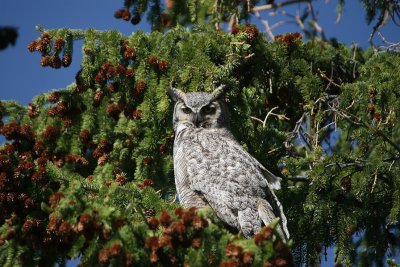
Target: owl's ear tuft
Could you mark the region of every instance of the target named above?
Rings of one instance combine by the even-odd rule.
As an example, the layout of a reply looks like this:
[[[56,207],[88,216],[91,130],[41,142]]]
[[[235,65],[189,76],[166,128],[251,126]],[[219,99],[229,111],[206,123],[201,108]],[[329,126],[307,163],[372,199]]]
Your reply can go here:
[[[186,98],[186,94],[182,91],[178,89],[172,87],[168,89],[167,93],[172,100],[176,102],[180,101],[185,102]]]
[[[226,92],[228,88],[228,86],[226,85],[220,85],[219,87],[215,89],[212,93],[212,101],[216,100],[222,97]]]

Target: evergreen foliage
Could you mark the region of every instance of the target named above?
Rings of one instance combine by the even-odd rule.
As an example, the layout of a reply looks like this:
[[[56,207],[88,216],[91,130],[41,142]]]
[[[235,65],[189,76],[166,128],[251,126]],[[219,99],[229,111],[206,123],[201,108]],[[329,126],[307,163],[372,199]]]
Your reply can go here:
[[[366,266],[374,262],[381,267],[388,251],[396,252],[395,243],[399,241],[400,185],[400,88],[400,55],[392,53],[376,53],[338,44],[334,46],[317,40],[306,42],[296,33],[279,36],[269,43],[253,24],[238,26],[229,34],[205,25],[196,25],[189,29],[177,26],[165,33],[158,32],[146,33],[138,31],[127,37],[116,31],[76,30],[62,29],[46,30],[39,28],[42,36],[28,45],[28,50],[41,53],[41,66],[55,68],[68,67],[71,62],[74,41],[83,40],[83,60],[75,81],[67,89],[55,90],[38,96],[26,107],[11,101],[0,101],[1,133],[7,140],[0,150],[0,266],[65,265],[67,259],[80,257],[81,266],[148,266],[152,264],[159,266],[291,266],[302,262],[312,266],[318,262],[323,248],[336,244],[338,264]],[[289,244],[283,243],[273,229],[274,225],[266,227],[250,241],[240,234],[231,232],[208,210],[181,209],[175,199],[172,160],[173,131],[171,122],[173,105],[165,93],[171,85],[186,91],[213,91],[216,82],[230,86],[226,99],[231,110],[231,130],[238,139],[265,167],[283,178],[283,187],[277,194],[284,207],[292,240]]]
[[[259,18],[263,17],[258,12],[270,10],[276,15],[276,11],[280,11],[288,6],[298,6],[297,14],[291,14],[285,10],[282,14],[288,15],[285,20],[289,17],[294,17],[290,22],[298,25],[306,37],[313,38],[320,36],[324,41],[326,38],[323,29],[318,23],[318,12],[315,11],[314,3],[323,0],[292,0],[280,1],[270,0],[266,1],[252,0],[221,1],[207,0],[189,0],[185,1],[177,0],[154,1],[144,0],[124,0],[122,9],[117,10],[114,15],[117,19],[129,21],[134,25],[138,24],[145,15],[153,30],[160,30],[178,25],[202,24],[207,22],[219,29],[223,23],[229,22],[230,26],[234,28],[240,22],[248,22],[255,15]],[[373,27],[370,38],[371,45],[375,34],[390,18],[397,26],[400,18],[400,5],[398,0],[359,0],[366,13],[366,20],[369,25],[373,22]],[[345,0],[337,0],[337,22],[341,18],[346,2]],[[270,31],[269,25],[265,27]]]

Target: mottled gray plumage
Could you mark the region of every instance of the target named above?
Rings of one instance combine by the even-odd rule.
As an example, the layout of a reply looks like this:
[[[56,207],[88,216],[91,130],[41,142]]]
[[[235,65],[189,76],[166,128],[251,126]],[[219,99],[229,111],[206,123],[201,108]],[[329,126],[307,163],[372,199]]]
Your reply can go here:
[[[277,217],[281,218],[279,231],[284,239],[288,239],[289,235],[286,225],[286,218],[283,212],[282,207],[272,189],[279,189],[280,185],[279,179],[267,170],[240,145],[229,131],[227,126],[229,121],[228,111],[222,97],[226,87],[222,85],[210,94],[202,92],[184,93],[177,89],[170,89],[169,94],[176,103],[174,108],[173,125],[175,131],[174,154],[174,168],[177,193],[181,204],[185,207],[200,207],[210,206],[216,213],[219,218],[230,226],[242,231],[245,236],[249,238],[259,231],[263,224],[268,224]]]

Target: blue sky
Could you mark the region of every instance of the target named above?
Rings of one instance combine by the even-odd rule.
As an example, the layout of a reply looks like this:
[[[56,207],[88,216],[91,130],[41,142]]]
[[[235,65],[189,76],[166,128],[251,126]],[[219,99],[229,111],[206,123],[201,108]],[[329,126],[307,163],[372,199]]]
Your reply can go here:
[[[113,15],[115,10],[121,8],[123,0],[108,1],[104,0],[88,0],[80,1],[76,0],[62,1],[47,0],[31,1],[0,0],[0,26],[14,26],[18,28],[19,35],[16,46],[0,51],[0,100],[15,100],[25,105],[29,103],[34,96],[55,89],[64,88],[74,81],[75,73],[80,69],[81,49],[78,43],[74,47],[74,56],[72,65],[68,68],[63,68],[56,70],[49,68],[42,68],[39,63],[40,57],[38,53],[29,53],[25,46],[39,36],[39,34],[34,27],[39,24],[46,28],[77,28],[81,29],[92,28],[99,30],[116,29],[127,35],[139,29],[147,32],[150,28],[144,23],[135,26],[123,21],[114,19]],[[327,38],[336,37],[339,41],[349,45],[354,42],[364,48],[368,48],[368,39],[373,25],[366,25],[365,14],[357,0],[347,1],[342,19],[339,24],[335,24],[336,16],[335,9],[337,1],[331,0],[325,5],[326,0],[319,0],[317,7],[320,25],[324,28]],[[400,28],[389,22],[381,31],[388,40],[394,42],[400,42]],[[287,32],[300,31],[297,27],[289,24],[276,29],[273,33],[278,34]],[[328,262],[323,263],[323,266],[333,266],[332,250],[329,250]],[[276,17],[270,20],[270,24],[283,18]],[[267,16],[268,12],[261,12],[262,16]],[[76,262],[70,262],[69,266],[75,266]],[[377,37],[375,43],[379,43]],[[254,19],[253,23],[258,22]]]

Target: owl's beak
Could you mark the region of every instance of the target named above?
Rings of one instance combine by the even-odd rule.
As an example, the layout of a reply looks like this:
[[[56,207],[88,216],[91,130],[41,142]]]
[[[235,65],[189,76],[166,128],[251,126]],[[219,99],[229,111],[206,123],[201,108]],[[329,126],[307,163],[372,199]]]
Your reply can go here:
[[[194,120],[193,120],[196,127],[200,127],[201,123],[202,123],[203,119],[199,113],[195,113],[197,114],[194,114]]]

